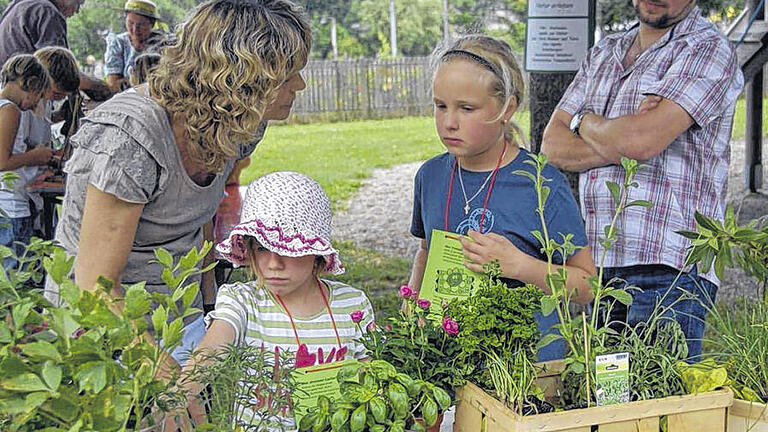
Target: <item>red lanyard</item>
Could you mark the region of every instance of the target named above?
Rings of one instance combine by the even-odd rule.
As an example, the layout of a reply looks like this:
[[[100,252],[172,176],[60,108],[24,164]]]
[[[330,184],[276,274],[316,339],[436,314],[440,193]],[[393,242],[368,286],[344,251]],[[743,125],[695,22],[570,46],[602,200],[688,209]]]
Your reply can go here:
[[[505,141],[503,149],[500,155],[495,168],[494,168],[488,189],[484,201],[478,228],[478,232],[483,233],[483,226],[485,214],[491,193],[507,147],[506,142]],[[444,217],[444,230],[449,232],[449,215],[452,192],[455,174],[458,166],[458,158],[455,157],[454,163],[451,171],[448,189],[447,199]]]
[[[342,348],[342,346],[340,338],[334,318],[330,306],[328,299],[322,287],[319,279],[315,277],[317,286],[322,296],[331,320],[332,326],[334,330],[339,348]],[[294,320],[291,314],[282,300],[278,295],[275,295],[276,300],[277,299],[281,306],[288,316],[296,339],[297,347],[301,347],[300,339],[298,333],[297,329],[295,325]]]

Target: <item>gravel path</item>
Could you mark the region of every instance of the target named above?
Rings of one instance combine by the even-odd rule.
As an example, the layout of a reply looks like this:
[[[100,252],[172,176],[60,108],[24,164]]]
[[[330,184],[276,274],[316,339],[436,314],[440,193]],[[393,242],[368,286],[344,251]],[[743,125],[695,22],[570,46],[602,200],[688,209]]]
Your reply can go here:
[[[361,247],[368,248],[394,256],[400,256],[412,260],[419,243],[409,232],[413,193],[413,178],[422,162],[416,162],[383,169],[375,170],[370,178],[366,179],[356,195],[348,204],[347,210],[336,215],[333,231],[335,239],[352,241]],[[748,194],[743,186],[744,140],[740,140],[732,142],[732,158],[729,176],[729,202],[733,202],[737,209],[741,209],[739,218],[742,222],[768,215],[768,188],[764,188],[761,194]],[[728,270],[719,295],[719,299],[732,299],[743,296],[755,296],[757,292],[756,283],[738,270]],[[768,179],[768,167],[764,167],[764,179]],[[768,146],[764,145],[763,154],[767,154]]]

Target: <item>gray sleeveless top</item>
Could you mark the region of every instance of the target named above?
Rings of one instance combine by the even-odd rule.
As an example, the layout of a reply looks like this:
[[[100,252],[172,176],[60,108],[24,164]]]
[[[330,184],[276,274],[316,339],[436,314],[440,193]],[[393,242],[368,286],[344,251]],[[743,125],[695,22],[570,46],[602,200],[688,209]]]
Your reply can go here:
[[[127,285],[146,280],[147,291],[167,293],[168,289],[160,279],[161,265],[152,262],[155,248],[162,247],[169,251],[176,261],[193,247],[200,248],[203,241],[202,225],[211,220],[222,198],[226,179],[234,164],[234,160],[228,162],[223,172],[218,174],[210,185],[204,187],[195,184],[183,168],[177,144],[165,110],[146,95],[135,93],[120,93],[100,106],[86,118],[77,134],[72,138],[74,149],[71,159],[66,163],[67,185],[60,221],[56,231],[56,240],[71,254],[76,254],[86,190],[88,184],[128,202],[144,204],[132,247],[120,283]],[[192,306],[202,308],[202,297],[199,293]],[[185,318],[185,324],[195,321],[199,314]],[[257,143],[264,131],[265,124],[260,128]],[[250,154],[255,145],[241,152]],[[200,281],[199,275],[188,282]]]

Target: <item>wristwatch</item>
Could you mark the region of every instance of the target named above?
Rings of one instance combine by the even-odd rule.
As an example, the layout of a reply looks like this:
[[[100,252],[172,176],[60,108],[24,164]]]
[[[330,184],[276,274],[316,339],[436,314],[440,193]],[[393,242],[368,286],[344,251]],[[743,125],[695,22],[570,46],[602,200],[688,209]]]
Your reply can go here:
[[[584,116],[585,116],[586,112],[579,112],[573,116],[570,122],[569,129],[570,127],[571,132],[577,136],[579,136],[579,129],[581,125]]]

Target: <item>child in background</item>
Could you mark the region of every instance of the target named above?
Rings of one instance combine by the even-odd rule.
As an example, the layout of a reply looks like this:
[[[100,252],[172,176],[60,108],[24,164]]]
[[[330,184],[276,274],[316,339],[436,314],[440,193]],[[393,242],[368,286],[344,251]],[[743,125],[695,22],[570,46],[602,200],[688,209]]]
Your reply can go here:
[[[239,221],[242,204],[240,194],[240,182],[239,180],[242,170],[250,164],[250,157],[246,157],[237,161],[225,184],[224,196],[216,212],[214,219],[214,241],[217,243],[223,241],[228,237],[231,230]],[[218,261],[217,265],[214,269],[215,283],[217,287],[227,283],[231,274],[232,266],[217,253],[216,257]],[[211,306],[204,304],[204,310]],[[208,313],[209,309],[204,311]]]
[[[344,270],[337,252],[331,245],[331,213],[330,200],[318,183],[303,174],[284,171],[264,175],[250,184],[245,195],[240,223],[233,227],[227,239],[217,245],[218,252],[236,266],[248,265],[255,279],[249,282],[229,284],[221,287],[217,295],[215,310],[207,315],[208,330],[195,351],[220,350],[230,344],[263,347],[267,353],[277,349],[296,353],[295,367],[303,367],[355,358],[365,358],[365,347],[355,341],[374,319],[370,301],[362,291],[344,284],[319,278],[320,273],[342,274]],[[287,430],[297,428],[291,415],[280,421]],[[349,315],[358,310],[364,312],[359,328]],[[200,394],[200,384],[189,383],[187,387],[192,395]],[[193,369],[199,358],[193,353],[185,369]],[[240,418],[258,415],[245,406],[246,414]]]
[[[22,113],[21,124],[27,128],[28,132],[27,141],[29,146],[43,146],[52,147],[52,125],[64,119],[66,124],[60,130],[64,135],[72,123],[71,115],[72,110],[66,107],[54,113],[54,103],[65,99],[78,91],[80,80],[80,73],[75,58],[71,51],[65,48],[56,46],[49,46],[38,50],[33,54],[47,70],[51,81],[51,85],[35,109]],[[55,152],[50,164],[50,168],[60,168],[64,149],[54,148]],[[40,217],[34,221],[35,234],[44,239],[43,229],[44,223]],[[43,201],[39,194],[30,192],[29,197],[34,203],[37,210],[42,209]],[[52,226],[55,226],[56,212],[54,212]],[[42,215],[37,211],[37,217]]]
[[[157,65],[161,59],[161,55],[156,53],[145,53],[136,57],[130,73],[130,82],[131,86],[137,86],[146,82],[151,72]]]
[[[79,90],[80,74],[75,58],[71,51],[65,48],[56,46],[51,46],[38,49],[33,55],[47,69],[51,82],[51,86],[35,109],[22,115],[29,118],[31,129],[30,139],[37,143],[49,143],[51,139],[51,126],[62,120],[71,120],[65,118],[59,113],[53,113],[53,106],[54,102],[63,100]],[[66,133],[62,129],[62,134]]]
[[[535,174],[534,168],[524,162],[530,159],[530,152],[519,145],[525,141],[519,127],[511,120],[523,99],[524,85],[522,75],[511,48],[505,42],[482,35],[464,36],[444,51],[436,54],[437,65],[433,80],[434,115],[437,131],[448,152],[426,161],[416,175],[411,233],[421,239],[421,246],[415,257],[410,286],[419,290],[423,279],[432,229],[438,229],[469,235],[472,241],[462,240],[466,266],[473,271],[484,272],[483,265],[498,259],[504,281],[511,289],[530,282],[547,291],[545,280],[547,274],[546,257],[540,252],[541,246],[531,232],[542,229],[537,211],[537,195],[531,180],[513,171],[524,170]],[[547,164],[543,173],[550,191],[544,214],[550,236],[560,241],[559,233],[574,234],[573,243],[579,247],[587,244],[584,225],[566,179],[556,168]],[[585,304],[591,297],[587,279],[596,272],[588,246],[564,259],[575,301]],[[562,358],[565,353],[565,344],[552,343],[538,353],[541,361]],[[546,317],[539,314],[536,319],[543,334],[551,332],[551,326],[557,323],[556,313]],[[563,257],[556,257],[556,264],[563,264]]]
[[[29,135],[28,124],[22,124],[22,113],[35,108],[50,86],[50,78],[44,66],[32,55],[23,54],[10,57],[0,71],[0,134],[0,176],[13,171],[18,177],[11,188],[4,184],[0,189],[0,245],[11,247],[19,256],[32,236],[32,218],[26,186],[36,175],[38,167],[51,163],[55,153],[49,148],[44,146],[30,146],[27,139]],[[3,267],[9,269],[16,266],[16,260],[8,258],[3,260]]]

